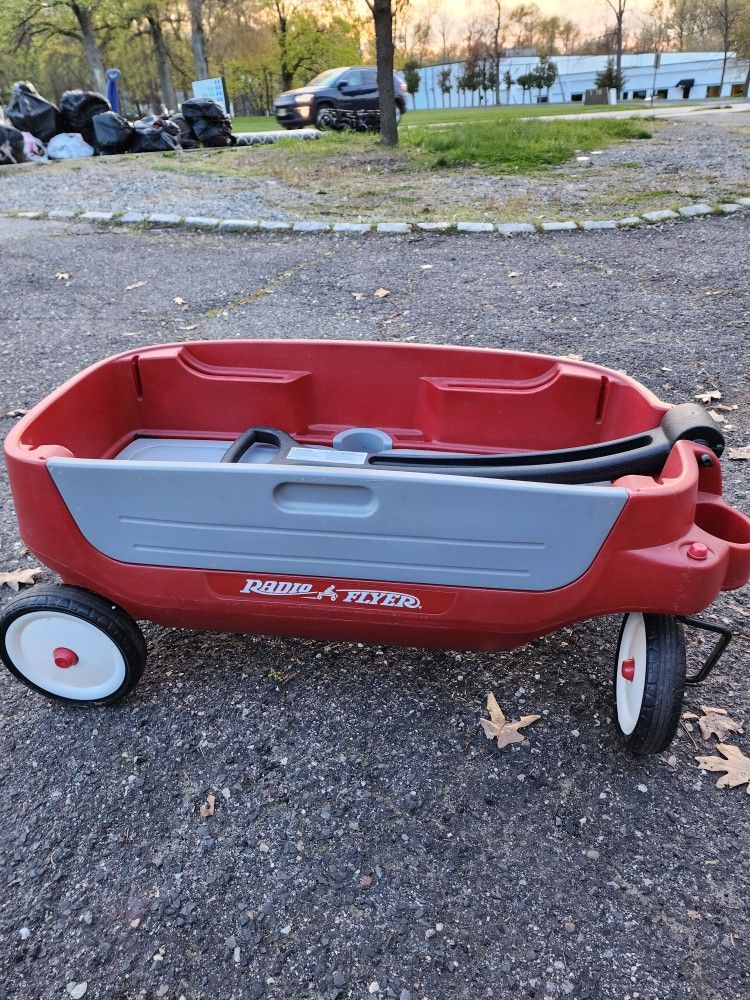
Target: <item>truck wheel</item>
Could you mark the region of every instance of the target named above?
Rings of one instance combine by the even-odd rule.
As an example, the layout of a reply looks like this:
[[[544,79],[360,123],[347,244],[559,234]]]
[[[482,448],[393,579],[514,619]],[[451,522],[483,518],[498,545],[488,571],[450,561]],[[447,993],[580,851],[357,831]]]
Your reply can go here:
[[[656,754],[667,748],[673,739],[679,724],[686,674],[686,652],[683,628],[676,618],[666,615],[631,613],[625,616],[621,627],[615,664],[614,687],[615,717],[622,740],[629,749],[638,754]]]
[[[314,123],[317,128],[323,130],[331,127],[327,119],[327,118],[334,110],[333,105],[327,103],[318,105],[315,112],[315,119]]]
[[[85,590],[65,585],[36,587],[11,601],[0,614],[0,657],[13,675],[33,689],[53,699],[67,703],[106,705],[114,703],[132,690],[142,675],[146,659],[146,644],[139,627],[127,614],[107,600]]]

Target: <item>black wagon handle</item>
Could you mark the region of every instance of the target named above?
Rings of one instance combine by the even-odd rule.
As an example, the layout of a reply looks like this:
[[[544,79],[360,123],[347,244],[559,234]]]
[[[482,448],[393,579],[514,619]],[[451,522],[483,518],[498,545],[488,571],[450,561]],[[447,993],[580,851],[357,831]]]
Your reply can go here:
[[[725,441],[720,428],[702,406],[686,403],[671,408],[663,417],[659,427],[636,435],[581,447],[517,454],[470,455],[462,453],[433,455],[424,451],[402,449],[368,454],[366,465],[383,469],[523,481],[532,481],[572,485],[611,481],[627,475],[655,475],[660,473],[674,444],[680,440],[690,440],[702,445],[719,457],[724,450]],[[273,462],[283,462],[291,448],[305,448],[285,432],[275,428],[257,427],[248,429],[229,447],[221,459],[221,463],[237,463],[252,445],[258,443],[271,444],[279,449]]]

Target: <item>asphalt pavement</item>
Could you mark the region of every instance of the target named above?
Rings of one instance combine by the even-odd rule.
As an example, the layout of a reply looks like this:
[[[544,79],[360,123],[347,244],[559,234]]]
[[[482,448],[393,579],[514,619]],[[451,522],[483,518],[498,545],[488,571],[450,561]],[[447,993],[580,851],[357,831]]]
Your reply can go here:
[[[443,1000],[517,997],[586,1000],[745,1000],[750,994],[750,799],[743,789],[719,790],[693,759],[712,750],[696,730],[683,732],[661,757],[636,759],[617,746],[609,694],[618,621],[606,619],[576,625],[509,654],[495,655],[220,635],[145,625],[150,665],[134,695],[112,709],[77,710],[46,701],[3,673],[0,677],[0,776],[5,816],[0,831],[0,946],[3,998],[50,998],[378,998]],[[81,367],[122,349],[179,339],[297,336],[465,344],[571,354],[629,372],[667,400],[681,402],[716,387],[727,405],[730,446],[750,445],[750,217],[737,215],[636,230],[524,238],[436,236],[400,238],[229,236],[96,229],[80,224],[0,219],[0,429]],[[724,708],[748,730],[734,742],[750,755],[750,604],[747,592],[725,595],[710,612],[741,632],[704,689],[688,691],[686,710],[704,703]],[[477,725],[489,689],[512,716],[540,713],[525,744],[498,751]],[[0,474],[0,571],[35,565],[22,551],[4,471]],[[726,495],[750,510],[749,463],[725,461]],[[204,819],[198,811],[209,793],[216,796],[216,814]]]

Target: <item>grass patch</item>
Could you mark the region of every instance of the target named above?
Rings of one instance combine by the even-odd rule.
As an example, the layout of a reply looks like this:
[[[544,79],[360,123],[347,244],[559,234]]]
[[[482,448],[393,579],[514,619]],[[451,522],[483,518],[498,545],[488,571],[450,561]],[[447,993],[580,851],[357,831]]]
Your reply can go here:
[[[630,101],[613,106],[605,105],[585,105],[579,102],[574,103],[533,105],[523,104],[459,108],[442,108],[414,111],[408,109],[401,127],[402,134],[408,130],[436,124],[466,122],[471,123],[504,121],[527,117],[550,116],[615,112],[626,110],[651,110],[650,102]],[[273,116],[259,116],[249,117],[241,116],[234,119],[233,130],[237,132],[280,130],[280,126]],[[680,108],[699,105],[704,102],[669,101],[669,108]],[[665,103],[656,103],[655,110],[664,109]],[[716,102],[707,102],[706,107],[716,107]]]
[[[579,121],[546,121],[542,122],[500,119],[493,121],[460,123],[450,127],[413,129],[403,134],[404,144],[414,148],[427,166],[437,169],[477,166],[493,173],[523,172],[529,173],[558,166],[570,160],[578,151],[604,148],[626,140],[650,138],[653,132],[640,121],[616,119],[598,119]]]

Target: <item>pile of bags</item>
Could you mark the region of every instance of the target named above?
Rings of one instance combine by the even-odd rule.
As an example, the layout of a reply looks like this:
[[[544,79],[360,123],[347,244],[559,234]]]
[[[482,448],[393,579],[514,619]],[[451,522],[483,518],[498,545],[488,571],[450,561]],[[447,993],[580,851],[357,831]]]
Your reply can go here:
[[[0,108],[0,165],[18,163],[34,160],[40,161],[126,153],[162,152],[197,148],[201,145],[214,147],[236,145],[238,140],[231,133],[231,120],[217,103],[205,98],[193,98],[183,102],[181,112],[147,116],[133,123],[113,111],[107,99],[98,93],[77,90],[67,91],[62,95],[59,107],[43,98],[30,82],[17,82],[13,87],[6,122]]]

